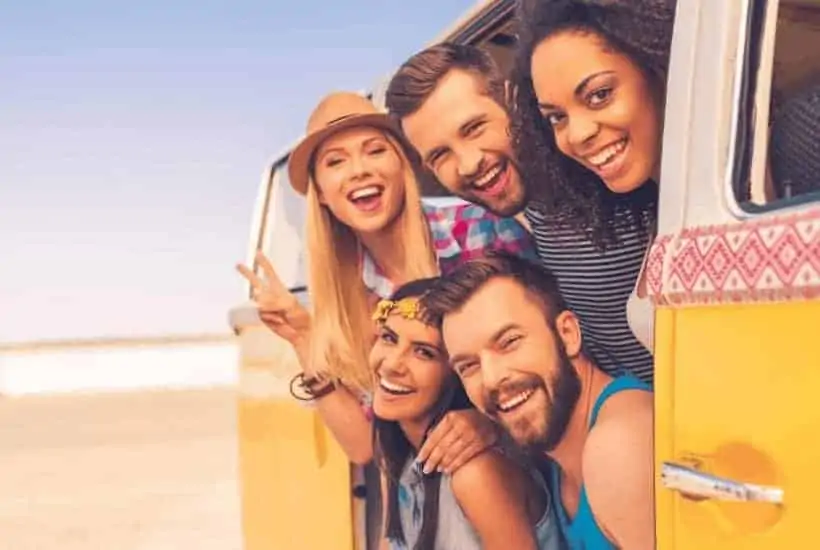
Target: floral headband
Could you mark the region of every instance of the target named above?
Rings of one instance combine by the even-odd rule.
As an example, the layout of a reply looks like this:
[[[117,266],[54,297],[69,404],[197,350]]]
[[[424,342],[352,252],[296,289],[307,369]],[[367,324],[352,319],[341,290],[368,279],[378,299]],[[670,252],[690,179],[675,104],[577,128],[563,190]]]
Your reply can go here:
[[[395,301],[384,299],[380,300],[372,317],[374,321],[381,323],[385,322],[389,315],[395,312],[399,314],[404,318],[410,320],[420,319],[421,309],[420,299],[417,297],[410,297]]]

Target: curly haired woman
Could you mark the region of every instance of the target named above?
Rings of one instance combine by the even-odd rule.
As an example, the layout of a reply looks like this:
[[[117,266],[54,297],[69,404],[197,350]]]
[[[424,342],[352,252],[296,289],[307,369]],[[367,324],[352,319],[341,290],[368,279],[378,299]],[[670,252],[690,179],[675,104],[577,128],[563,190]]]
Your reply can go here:
[[[674,0],[541,0],[522,2],[519,27],[520,46],[513,82],[512,124],[514,145],[524,181],[537,182],[538,196],[526,211],[543,263],[559,276],[565,297],[582,321],[586,347],[606,371],[626,371],[652,383],[652,307],[643,296],[642,268],[655,228],[666,78],[674,15]]]

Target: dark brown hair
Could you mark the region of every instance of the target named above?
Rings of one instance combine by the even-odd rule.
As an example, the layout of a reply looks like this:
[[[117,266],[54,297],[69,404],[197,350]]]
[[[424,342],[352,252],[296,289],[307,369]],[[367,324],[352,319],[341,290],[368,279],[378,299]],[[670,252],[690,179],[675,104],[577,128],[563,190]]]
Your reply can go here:
[[[375,416],[373,426],[374,450],[376,462],[385,474],[386,482],[386,503],[385,534],[388,539],[406,543],[406,538],[402,527],[399,506],[399,485],[402,472],[416,451],[397,422],[384,420]],[[421,525],[414,550],[425,550],[434,548],[438,529],[439,501],[441,475],[436,472],[423,476],[422,484],[424,499]],[[453,382],[441,393],[428,433],[448,411],[467,409],[473,407],[459,379],[453,374]],[[397,289],[389,299],[396,301],[411,297],[421,297],[435,284],[437,278],[428,278],[410,282]]]
[[[485,93],[503,105],[505,85],[501,71],[491,56],[483,50],[477,47],[452,43],[441,43],[428,48],[412,56],[400,67],[391,80],[386,91],[385,103],[389,112],[400,119],[416,112],[433,92],[441,80],[453,70],[460,70],[468,72],[476,76]]]
[[[643,72],[659,96],[664,94],[675,11],[675,0],[535,0],[520,2],[518,17],[519,45],[512,81],[515,91],[511,107],[513,144],[523,181],[532,182],[541,206],[549,216],[556,216],[588,235],[602,248],[614,241],[615,211],[625,211],[629,222],[633,225],[651,230],[656,213],[658,188],[657,182],[651,181],[632,192],[621,195],[610,191],[597,175],[561,153],[556,145],[552,129],[540,114],[533,86],[531,64],[534,49],[546,38],[563,31],[587,32],[602,39],[606,46],[629,57]]]
[[[444,316],[459,309],[478,291],[488,282],[497,278],[508,278],[514,280],[538,300],[548,321],[552,323],[560,312],[569,309],[561,294],[558,281],[551,271],[541,265],[515,255],[498,251],[488,252],[484,257],[466,262],[447,275],[438,280],[422,299],[422,304],[426,320],[432,324],[440,325]]]

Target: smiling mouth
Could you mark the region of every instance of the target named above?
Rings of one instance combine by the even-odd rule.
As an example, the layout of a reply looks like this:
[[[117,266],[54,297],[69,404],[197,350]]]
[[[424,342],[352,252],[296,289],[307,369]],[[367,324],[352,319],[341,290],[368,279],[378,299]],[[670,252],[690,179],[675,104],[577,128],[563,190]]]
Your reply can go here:
[[[616,165],[617,161],[621,160],[623,154],[627,147],[629,141],[626,137],[605,147],[601,150],[593,154],[586,157],[586,161],[599,172],[605,172]]]
[[[528,401],[535,393],[536,389],[534,387],[526,390],[523,390],[512,396],[503,400],[499,400],[496,405],[499,412],[508,413],[518,408]]]
[[[507,172],[508,162],[502,161],[491,168],[478,177],[473,180],[472,187],[478,191],[484,194],[494,195],[503,190],[506,185],[507,179]]]
[[[379,385],[380,389],[392,395],[408,395],[414,392],[413,388],[408,388],[404,386],[391,382],[385,379],[379,379]]]
[[[351,191],[347,196],[348,200],[349,200],[358,206],[363,206],[370,203],[374,203],[381,197],[384,192],[384,187],[380,185],[369,185],[371,186],[362,187]]]

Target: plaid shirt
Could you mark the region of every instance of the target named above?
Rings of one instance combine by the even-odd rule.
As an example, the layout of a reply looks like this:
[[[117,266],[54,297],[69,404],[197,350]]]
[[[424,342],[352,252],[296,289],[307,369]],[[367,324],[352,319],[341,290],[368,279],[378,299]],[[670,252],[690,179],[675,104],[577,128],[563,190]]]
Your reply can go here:
[[[447,274],[460,264],[474,258],[479,257],[489,250],[499,250],[538,260],[530,234],[514,218],[501,218],[476,205],[463,203],[452,205],[438,206],[423,202],[424,211],[429,224],[433,243],[441,272]],[[363,252],[363,280],[367,288],[383,299],[388,297],[394,292],[394,285],[383,273],[364,249]]]

